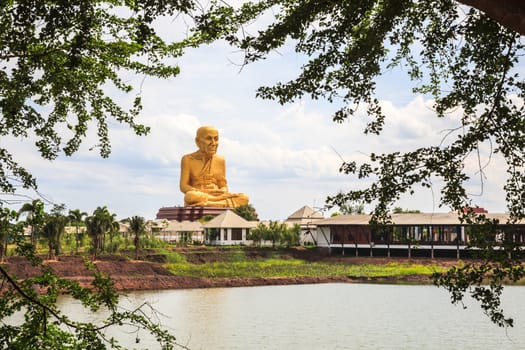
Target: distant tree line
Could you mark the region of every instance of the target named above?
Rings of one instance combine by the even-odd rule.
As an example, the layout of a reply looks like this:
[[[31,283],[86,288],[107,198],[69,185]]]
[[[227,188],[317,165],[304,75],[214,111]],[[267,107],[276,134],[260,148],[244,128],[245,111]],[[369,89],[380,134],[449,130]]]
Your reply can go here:
[[[106,206],[98,206],[91,215],[78,209],[70,210],[66,213],[66,207],[62,204],[53,206],[49,212],[45,211],[43,200],[37,199],[23,205],[18,211],[6,208],[0,208],[0,260],[3,261],[8,252],[8,245],[18,240],[26,243],[35,254],[45,252],[47,246],[47,258],[52,260],[62,253],[65,247],[67,252],[76,254],[83,253],[90,253],[95,258],[102,253],[116,253],[118,249],[128,249],[133,246],[135,250],[135,259],[139,259],[141,247],[152,247],[161,244],[155,242],[154,237],[147,237],[148,230],[145,219],[140,216],[135,216],[118,221],[115,214],[110,212]],[[74,233],[67,229],[66,227],[74,227]],[[126,224],[126,229],[121,230],[121,224]],[[28,235],[28,242],[25,242]]]
[[[392,213],[397,214],[417,214],[421,213],[421,211],[416,209],[404,209],[401,207],[394,207],[392,211]]]

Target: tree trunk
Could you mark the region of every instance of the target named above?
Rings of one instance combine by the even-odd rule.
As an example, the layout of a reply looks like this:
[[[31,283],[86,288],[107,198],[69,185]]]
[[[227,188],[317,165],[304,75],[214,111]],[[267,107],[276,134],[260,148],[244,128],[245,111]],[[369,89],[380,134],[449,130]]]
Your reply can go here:
[[[55,248],[51,236],[48,240],[48,250],[49,248],[48,255],[48,259],[50,260],[54,260],[55,258]]]
[[[96,260],[97,256],[98,245],[99,245],[98,239],[98,235],[95,235],[93,238],[93,260]]]
[[[37,243],[36,234],[34,229],[34,225],[31,225],[31,238],[30,236],[31,243],[33,247],[33,250],[36,251],[37,249]]]
[[[520,34],[525,36],[525,1],[521,0],[501,0],[497,1],[491,0],[459,0],[458,2],[475,8],[483,12],[488,16],[503,26]]]
[[[60,255],[61,253],[61,242],[60,244],[61,239],[61,235],[59,232],[54,239],[54,243],[53,241],[54,247],[54,249],[55,257]]]
[[[76,242],[75,251],[78,255],[79,247],[79,238],[80,240],[79,233],[79,228],[77,224],[76,229],[76,234],[75,238]]]
[[[135,260],[138,260],[139,258],[140,241],[139,237],[137,234],[134,239],[135,249]]]

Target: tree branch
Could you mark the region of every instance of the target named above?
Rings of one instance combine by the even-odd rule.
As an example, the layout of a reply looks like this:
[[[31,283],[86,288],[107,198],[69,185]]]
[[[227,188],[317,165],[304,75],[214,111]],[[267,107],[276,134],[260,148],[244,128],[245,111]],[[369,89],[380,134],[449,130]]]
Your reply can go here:
[[[525,2],[521,0],[501,0],[497,1],[491,0],[458,0],[458,2],[475,8],[483,12],[488,16],[503,26],[520,34],[525,36]]]
[[[35,299],[23,291],[20,287],[4,268],[0,264],[0,272],[9,283],[16,291],[20,295],[24,298],[28,300],[32,303],[40,306],[43,310],[48,312],[66,325],[72,327],[76,329],[79,327],[78,326],[70,322],[66,319],[58,314],[53,310],[41,302],[37,299]]]

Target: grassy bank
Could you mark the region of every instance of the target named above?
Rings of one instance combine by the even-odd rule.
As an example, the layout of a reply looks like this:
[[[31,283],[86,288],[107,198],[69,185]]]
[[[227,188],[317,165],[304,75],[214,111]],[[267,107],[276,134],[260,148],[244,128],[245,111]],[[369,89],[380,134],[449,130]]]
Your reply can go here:
[[[177,275],[212,278],[225,278],[280,277],[353,277],[357,278],[374,277],[391,277],[413,275],[430,275],[435,272],[444,271],[446,270],[438,266],[414,264],[389,263],[385,265],[367,264],[352,264],[352,265],[337,263],[316,262],[312,263],[297,259],[290,260],[276,259],[269,259],[271,260],[204,264],[198,265],[187,263],[183,263],[167,264],[168,269],[173,273]]]
[[[432,273],[445,271],[447,268],[434,263],[408,262],[388,261],[369,258],[371,259],[339,258],[321,256],[315,251],[298,254],[293,250],[276,250],[262,249],[258,251],[253,248],[236,247],[211,251],[206,250],[197,252],[187,251],[171,253],[178,257],[169,257],[172,262],[164,265],[174,274],[181,276],[212,278],[286,278],[309,277],[332,277],[373,278],[384,277],[393,278],[417,275],[429,277]]]

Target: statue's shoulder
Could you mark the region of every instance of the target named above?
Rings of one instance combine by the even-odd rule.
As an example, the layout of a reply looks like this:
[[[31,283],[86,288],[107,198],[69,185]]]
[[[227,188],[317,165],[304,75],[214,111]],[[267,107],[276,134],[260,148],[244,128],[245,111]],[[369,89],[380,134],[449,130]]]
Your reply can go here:
[[[182,160],[183,161],[196,160],[201,159],[199,152],[194,152],[192,153],[188,153],[190,154],[183,155]]]

